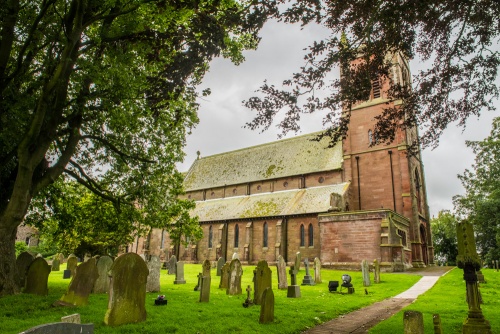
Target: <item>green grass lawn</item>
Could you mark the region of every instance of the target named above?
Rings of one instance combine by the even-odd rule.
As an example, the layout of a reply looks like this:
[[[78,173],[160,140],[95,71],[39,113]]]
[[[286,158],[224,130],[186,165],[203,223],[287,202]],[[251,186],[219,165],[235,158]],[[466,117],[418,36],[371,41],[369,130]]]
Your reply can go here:
[[[412,310],[422,312],[424,317],[425,333],[434,333],[432,319],[433,314],[439,314],[441,319],[443,333],[461,333],[463,321],[467,318],[468,308],[466,301],[465,281],[463,279],[463,270],[456,268],[444,276],[427,292],[421,296],[413,303],[392,317],[371,329],[369,333],[401,333],[403,326],[403,314],[405,310]],[[500,273],[490,269],[482,270],[487,283],[481,284],[480,289],[484,304],[480,305],[484,316],[490,323],[492,329],[492,333],[500,333]]]
[[[215,276],[216,270],[212,270],[210,303],[199,303],[199,292],[192,291],[202,267],[198,265],[185,265],[185,278],[188,284],[174,285],[175,276],[167,274],[165,270],[161,270],[161,292],[168,300],[168,306],[153,306],[158,293],[148,293],[146,297],[147,320],[141,323],[112,327],[105,326],[103,321],[108,301],[108,295],[91,295],[87,306],[68,308],[51,306],[53,302],[59,299],[66,291],[70,280],[62,280],[62,271],[51,273],[49,277],[49,296],[41,296],[22,294],[0,298],[0,334],[17,333],[40,324],[60,321],[60,317],[79,312],[83,323],[95,323],[95,333],[257,333],[296,333],[359,308],[398,294],[413,285],[421,277],[412,275],[390,274],[382,274],[380,284],[370,286],[366,296],[362,283],[361,272],[338,271],[323,269],[322,274],[323,283],[315,286],[301,286],[302,298],[287,298],[287,290],[278,290],[277,285],[276,267],[271,267],[273,274],[273,289],[275,297],[275,323],[259,325],[260,305],[244,309],[242,305],[246,297],[246,293],[239,296],[227,296],[225,290],[219,289],[220,277]],[[351,295],[328,292],[328,280],[340,280],[343,273],[350,273],[356,292]],[[252,281],[254,266],[244,266],[243,271],[242,286],[243,290],[249,285],[253,286]],[[298,275],[298,283],[302,281],[305,271],[301,270]]]

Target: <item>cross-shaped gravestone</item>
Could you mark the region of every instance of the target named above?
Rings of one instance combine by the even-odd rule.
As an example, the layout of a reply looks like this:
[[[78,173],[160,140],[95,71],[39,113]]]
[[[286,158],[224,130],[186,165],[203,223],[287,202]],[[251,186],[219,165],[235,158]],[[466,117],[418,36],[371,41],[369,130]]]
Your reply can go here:
[[[306,270],[306,273],[303,279],[302,284],[303,285],[308,285],[310,286],[315,285],[314,280],[310,274],[309,273],[309,260],[306,258],[304,261],[305,266]]]
[[[300,287],[297,283],[296,276],[297,276],[297,272],[296,267],[292,265],[289,271],[289,273],[291,277],[291,285],[288,286],[287,291],[287,297],[290,298],[300,298],[301,296]]]
[[[243,302],[243,307],[247,308],[248,307],[252,305],[253,305],[253,301],[251,297],[251,292],[252,290],[250,285],[248,285],[246,289],[247,295],[247,297],[244,303]]]
[[[201,282],[203,275],[204,274],[200,273],[197,276],[198,280],[197,284],[194,289],[194,291],[199,291],[201,287]]]

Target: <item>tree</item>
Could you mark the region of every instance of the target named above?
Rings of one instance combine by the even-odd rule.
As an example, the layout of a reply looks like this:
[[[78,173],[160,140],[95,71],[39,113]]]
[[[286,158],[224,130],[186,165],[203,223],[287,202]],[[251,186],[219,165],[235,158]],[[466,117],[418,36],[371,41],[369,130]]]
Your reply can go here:
[[[450,265],[455,265],[458,252],[456,229],[457,219],[449,210],[443,210],[438,212],[438,218],[431,218],[431,229],[433,237],[435,258],[441,262]]]
[[[288,80],[283,81],[283,89],[266,82],[260,89],[261,94],[244,101],[245,105],[257,112],[257,116],[246,126],[252,129],[261,128],[266,129],[276,120],[284,135],[289,131],[299,131],[301,115],[316,112],[324,112],[323,122],[327,129],[325,135],[330,136],[333,144],[346,136],[352,104],[369,99],[372,82],[379,79],[389,81],[388,101],[403,101],[395,107],[387,107],[377,119],[374,135],[381,142],[389,143],[395,138],[397,128],[412,128],[420,125],[425,131],[421,133],[420,144],[424,147],[434,147],[438,145],[439,137],[449,124],[456,121],[463,127],[469,116],[479,116],[481,112],[495,109],[494,101],[499,95],[499,88],[495,81],[500,63],[498,46],[500,41],[500,2],[491,0],[467,1],[442,0],[434,1],[358,1],[328,0],[324,1],[306,0],[296,1],[280,0],[283,10],[275,15],[278,19],[290,23],[319,24],[330,30],[330,37],[312,43],[305,57],[305,65]],[[393,71],[404,71],[404,68],[395,68],[387,56],[399,54],[408,59],[415,59],[432,65],[413,76],[413,86],[392,80]],[[338,67],[343,75],[336,80],[334,71]],[[351,63],[360,57],[361,61]]]
[[[17,227],[22,221],[32,200],[64,173],[111,203],[119,213],[127,206],[137,206],[143,210],[148,223],[160,225],[159,219],[168,219],[168,228],[192,229],[186,216],[189,205],[174,198],[181,189],[182,176],[175,170],[175,163],[182,160],[186,132],[197,123],[196,86],[208,68],[208,62],[215,56],[223,55],[238,63],[243,60],[241,50],[257,46],[257,33],[272,9],[256,1],[189,1],[137,0],[125,1],[49,0],[27,1],[6,0],[0,8],[0,202],[0,296],[16,292],[14,243]]]
[[[465,195],[459,195],[454,197],[454,202],[455,208],[462,218],[467,220],[473,224],[476,236],[476,241],[481,258],[489,264],[493,260],[498,260],[500,257],[500,118],[494,118],[490,135],[482,141],[466,141],[467,146],[471,148],[476,155],[475,162],[472,170],[467,170],[459,177],[466,191]]]

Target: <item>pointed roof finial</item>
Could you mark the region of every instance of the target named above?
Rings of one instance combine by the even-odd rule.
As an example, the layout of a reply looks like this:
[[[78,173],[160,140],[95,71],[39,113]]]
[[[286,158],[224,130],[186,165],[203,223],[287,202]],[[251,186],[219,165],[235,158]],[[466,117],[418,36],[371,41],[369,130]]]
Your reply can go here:
[[[201,155],[200,151],[198,151],[196,152],[197,156],[197,160],[201,159],[200,158],[200,154]]]

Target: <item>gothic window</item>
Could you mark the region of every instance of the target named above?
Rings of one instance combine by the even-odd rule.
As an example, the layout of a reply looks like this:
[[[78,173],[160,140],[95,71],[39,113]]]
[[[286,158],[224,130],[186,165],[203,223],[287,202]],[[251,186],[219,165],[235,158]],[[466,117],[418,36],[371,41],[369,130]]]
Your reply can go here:
[[[305,245],[305,229],[303,224],[301,224],[300,227],[300,247],[304,247]]]
[[[234,248],[238,248],[239,242],[239,228],[238,224],[235,225],[234,238]]]
[[[210,248],[208,249],[212,248],[213,244],[213,230],[211,225],[209,228],[208,248]]]
[[[417,203],[418,211],[420,212],[424,211],[422,210],[421,189],[422,187],[418,170],[415,170],[415,185],[416,191]]]
[[[266,221],[263,226],[263,247],[268,247],[268,225]]]
[[[314,241],[313,238],[314,240],[313,228],[312,224],[309,224],[308,231],[308,246],[310,247],[314,245]]]

